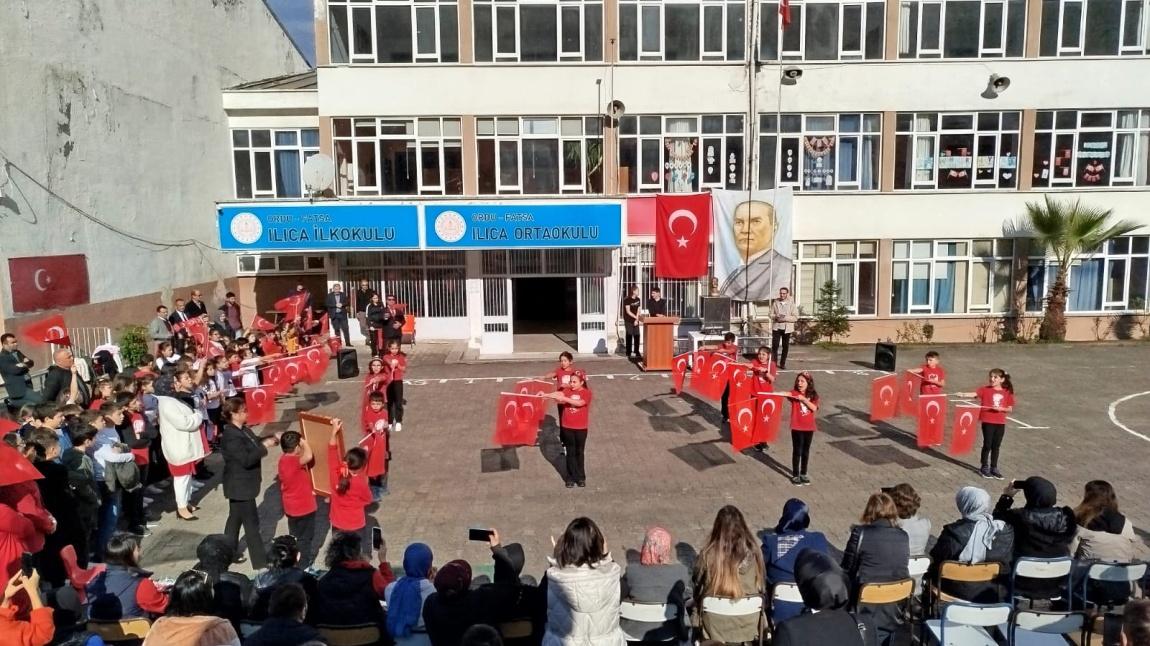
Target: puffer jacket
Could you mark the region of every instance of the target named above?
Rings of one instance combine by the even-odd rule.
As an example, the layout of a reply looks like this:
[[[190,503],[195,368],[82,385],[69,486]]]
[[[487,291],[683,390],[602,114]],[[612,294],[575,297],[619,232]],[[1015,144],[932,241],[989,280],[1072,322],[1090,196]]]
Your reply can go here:
[[[624,646],[625,639],[620,627],[621,576],[622,568],[608,557],[593,566],[559,567],[553,563],[547,571],[547,623],[542,646]]]
[[[1126,518],[1121,533],[1117,534],[1104,531],[1095,531],[1078,525],[1076,535],[1071,544],[1071,553],[1077,559],[1086,561],[1093,560],[1128,562],[1144,559],[1146,552],[1146,547],[1136,535],[1132,523]]]
[[[1070,545],[1077,531],[1076,520],[1072,509],[1066,506],[1056,507],[1057,492],[1053,484],[1037,476],[1026,479],[1023,489],[1027,505],[1020,509],[1012,509],[1014,498],[1006,495],[1001,496],[994,510],[994,516],[1012,527],[1015,535],[1014,554],[1015,562],[1021,557],[1052,558],[1071,556]],[[1035,580],[1019,576],[1015,582],[1015,591],[1031,598],[1051,598],[1058,595],[1065,584],[1049,580]]]

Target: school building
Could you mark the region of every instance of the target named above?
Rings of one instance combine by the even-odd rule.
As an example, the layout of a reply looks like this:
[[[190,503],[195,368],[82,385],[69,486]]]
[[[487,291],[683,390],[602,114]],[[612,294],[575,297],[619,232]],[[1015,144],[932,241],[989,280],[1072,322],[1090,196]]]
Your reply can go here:
[[[1137,337],[1146,323],[1150,238],[1150,7],[1147,0],[793,0],[784,26],[777,2],[709,0],[316,0],[317,69],[232,87],[222,94],[231,129],[234,194],[219,196],[220,245],[234,254],[242,295],[263,311],[301,280],[317,295],[339,281],[351,292],[362,278],[400,299],[417,318],[419,339],[464,339],[485,354],[525,350],[534,334],[556,335],[581,352],[614,351],[620,333],[619,302],[627,285],[662,285],[671,313],[694,319],[712,281],[654,278],[654,192],[794,188],[793,294],[810,313],[820,284],[837,279],[852,315],[851,342],[916,337],[929,322],[935,341],[993,340],[1007,318],[1031,334],[1053,275],[1051,260],[1018,230],[1028,204],[1051,197],[1114,210],[1116,216],[1149,226],[1077,261],[1070,274],[1070,339]],[[752,329],[765,309],[751,305],[733,310],[734,322]]]

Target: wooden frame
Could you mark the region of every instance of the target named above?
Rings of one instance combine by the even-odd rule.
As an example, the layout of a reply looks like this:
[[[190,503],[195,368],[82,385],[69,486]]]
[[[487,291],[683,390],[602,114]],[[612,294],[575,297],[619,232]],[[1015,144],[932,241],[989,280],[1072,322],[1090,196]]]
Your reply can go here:
[[[333,423],[334,417],[299,412],[300,433],[312,449],[314,460],[311,475],[313,490],[318,494],[325,496],[331,496],[328,457],[328,447],[334,428]],[[341,432],[339,441],[340,447],[340,456],[346,453],[345,440]]]

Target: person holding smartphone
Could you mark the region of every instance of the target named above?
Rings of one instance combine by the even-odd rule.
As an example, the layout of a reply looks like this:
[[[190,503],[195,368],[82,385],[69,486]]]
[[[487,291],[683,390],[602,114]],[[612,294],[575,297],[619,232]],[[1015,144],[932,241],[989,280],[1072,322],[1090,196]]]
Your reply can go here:
[[[567,388],[546,395],[561,404],[560,413],[560,439],[565,449],[566,457],[566,488],[586,487],[586,479],[584,455],[588,432],[590,408],[592,393],[585,385],[585,373],[581,370],[575,370],[570,376],[569,384]]]
[[[35,569],[25,566],[20,569],[7,581],[0,604],[0,643],[13,646],[46,646],[54,639],[53,609],[45,606],[40,595],[40,575]],[[18,619],[18,603],[16,599],[22,591],[31,600],[31,612],[27,621]]]
[[[224,403],[221,417],[224,422],[221,445],[224,459],[223,486],[224,495],[229,500],[229,511],[224,533],[234,544],[238,544],[239,532],[242,523],[253,567],[260,570],[266,566],[266,554],[263,541],[260,536],[258,510],[256,500],[262,488],[262,474],[261,463],[269,448],[279,443],[274,436],[259,438],[246,423],[248,417],[245,401],[239,397],[229,399]],[[235,562],[241,562],[245,559],[239,554]]]

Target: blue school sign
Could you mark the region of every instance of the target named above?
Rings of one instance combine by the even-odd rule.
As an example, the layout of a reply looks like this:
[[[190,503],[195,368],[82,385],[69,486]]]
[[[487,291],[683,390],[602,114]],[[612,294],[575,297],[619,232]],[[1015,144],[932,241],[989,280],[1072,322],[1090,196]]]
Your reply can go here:
[[[426,249],[483,249],[597,247],[620,247],[622,242],[622,205],[618,202],[536,203],[510,201],[490,204],[466,204],[452,203],[430,204],[423,206]]]
[[[221,249],[231,251],[307,251],[353,249],[420,249],[418,206],[411,204],[330,203],[286,203],[281,205],[231,205],[218,207],[218,221]]]

